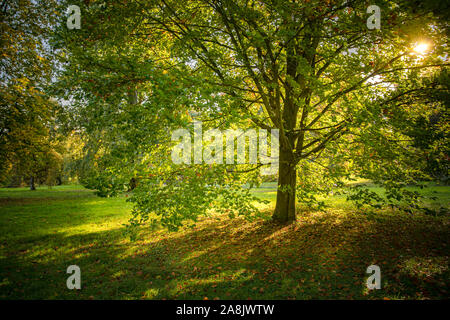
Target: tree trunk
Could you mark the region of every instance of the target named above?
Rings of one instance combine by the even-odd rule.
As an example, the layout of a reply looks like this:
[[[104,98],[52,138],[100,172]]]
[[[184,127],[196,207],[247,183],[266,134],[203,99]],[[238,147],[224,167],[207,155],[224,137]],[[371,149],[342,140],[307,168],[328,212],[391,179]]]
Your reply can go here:
[[[278,187],[277,193],[276,206],[272,218],[275,221],[283,223],[289,223],[294,221],[296,217],[296,208],[295,204],[296,196],[295,190],[296,184],[296,173],[295,164],[291,160],[290,154],[286,150],[282,150],[280,144],[279,170]]]
[[[36,190],[35,185],[34,177],[31,177],[30,180],[30,189],[31,191]]]
[[[138,180],[136,178],[132,177],[130,180],[127,192],[133,191],[136,188],[138,184]]]
[[[277,197],[275,210],[272,217],[274,221],[285,223],[289,223],[294,221],[296,217],[296,194],[295,190],[296,184],[296,163],[294,153],[294,149],[296,145],[296,138],[292,131],[296,128],[298,107],[295,103],[295,99],[294,89],[289,81],[286,81],[285,86],[284,108],[282,108],[282,112],[280,124],[283,128],[279,143],[279,171]],[[297,69],[298,63],[295,50],[295,42],[287,39],[286,58],[286,74],[295,79],[297,74]],[[281,106],[277,106],[277,110],[281,110]]]

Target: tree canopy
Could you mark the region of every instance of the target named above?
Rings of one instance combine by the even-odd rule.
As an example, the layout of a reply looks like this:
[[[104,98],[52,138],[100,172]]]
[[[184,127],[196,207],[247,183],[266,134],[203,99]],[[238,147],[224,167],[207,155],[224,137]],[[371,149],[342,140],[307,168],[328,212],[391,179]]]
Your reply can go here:
[[[55,13],[56,3],[52,1],[9,1],[3,0],[1,4],[0,21],[0,44],[1,48],[0,71],[0,181],[4,182],[10,175],[17,175],[24,178],[40,178],[45,180],[48,176],[50,167],[57,167],[61,156],[51,143],[51,130],[57,106],[56,100],[50,98],[46,91],[46,87],[50,82],[54,67],[53,53],[48,44],[50,37],[54,30],[55,24]]]
[[[388,203],[394,206],[407,197],[411,208],[418,208],[418,195],[402,189],[405,185],[427,178],[423,170],[426,165],[413,134],[405,129],[413,123],[438,112],[445,116],[447,103],[438,100],[428,103],[419,98],[448,91],[448,87],[437,80],[436,74],[443,73],[447,65],[447,21],[427,6],[412,7],[408,1],[275,1],[160,1],[70,2],[81,7],[81,29],[67,30],[64,14],[53,41],[65,62],[58,79],[58,94],[71,103],[66,107],[71,128],[85,135],[86,159],[90,165],[84,182],[106,196],[133,187],[134,223],[145,222],[153,212],[165,226],[175,229],[187,220],[195,221],[199,215],[206,214],[212,206],[231,215],[257,216],[259,212],[248,189],[262,180],[256,169],[263,164],[230,166],[225,164],[173,164],[169,155],[172,147],[170,132],[180,127],[192,128],[192,120],[201,120],[205,128],[254,128],[279,130],[279,160],[277,200],[272,219],[284,222],[294,221],[296,200],[311,206],[321,206],[315,195],[336,191],[354,177],[369,179],[386,188]],[[361,188],[354,188],[348,198],[362,204],[381,205],[382,199]],[[381,10],[380,29],[368,29],[368,5],[377,5]],[[415,50],[419,44],[428,48],[426,53]],[[448,137],[448,129],[444,129],[442,139]]]

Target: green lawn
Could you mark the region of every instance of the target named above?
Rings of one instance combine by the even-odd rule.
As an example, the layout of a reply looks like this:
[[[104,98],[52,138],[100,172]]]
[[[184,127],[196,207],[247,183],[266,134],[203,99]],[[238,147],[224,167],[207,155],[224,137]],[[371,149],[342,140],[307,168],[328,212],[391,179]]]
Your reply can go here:
[[[298,223],[288,226],[277,226],[265,221],[248,222],[241,219],[232,220],[218,216],[203,219],[195,228],[172,233],[162,230],[151,232],[143,227],[138,241],[131,242],[123,232],[131,209],[124,196],[116,198],[98,198],[90,191],[78,186],[61,186],[50,189],[44,186],[33,192],[26,189],[0,189],[0,299],[257,299],[425,299],[449,298],[449,251],[450,225],[448,216],[411,215],[390,211],[358,211],[340,197],[334,197],[327,202],[331,207],[322,212],[299,211]],[[382,290],[367,291],[365,281],[369,275],[365,273],[367,267],[373,264],[380,266],[382,277]],[[74,264],[81,268],[82,290],[70,290],[66,288],[67,267]],[[434,202],[449,208],[450,187],[434,186],[425,191],[439,198]],[[266,184],[256,192],[262,197],[273,201],[275,194],[274,184]],[[269,213],[272,203],[265,209]]]

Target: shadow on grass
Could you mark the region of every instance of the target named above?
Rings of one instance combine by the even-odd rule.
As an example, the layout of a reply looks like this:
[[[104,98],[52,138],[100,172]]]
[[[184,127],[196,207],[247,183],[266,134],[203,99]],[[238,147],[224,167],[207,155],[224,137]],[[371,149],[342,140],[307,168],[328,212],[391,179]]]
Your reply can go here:
[[[137,242],[131,242],[124,236],[122,228],[78,235],[57,234],[50,236],[38,236],[32,239],[33,246],[18,253],[4,248],[0,263],[0,298],[5,299],[138,299],[215,299],[356,299],[379,298],[447,298],[449,226],[430,218],[387,215],[369,216],[331,211],[327,213],[303,213],[296,224],[285,226],[264,221],[248,222],[242,219],[205,219],[194,228],[171,233],[161,230],[152,233],[143,229]],[[382,276],[382,289],[368,293],[365,284],[367,277],[366,268],[373,264],[380,265]],[[80,266],[82,275],[82,290],[70,290],[66,289],[67,267],[73,264]]]

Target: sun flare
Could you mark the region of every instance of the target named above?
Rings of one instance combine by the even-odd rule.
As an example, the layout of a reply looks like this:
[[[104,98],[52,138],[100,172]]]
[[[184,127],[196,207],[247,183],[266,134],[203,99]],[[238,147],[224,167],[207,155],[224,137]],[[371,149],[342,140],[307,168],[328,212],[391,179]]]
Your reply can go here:
[[[414,47],[413,51],[421,55],[425,54],[428,50],[429,48],[429,44],[427,43],[419,43]]]

